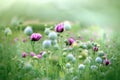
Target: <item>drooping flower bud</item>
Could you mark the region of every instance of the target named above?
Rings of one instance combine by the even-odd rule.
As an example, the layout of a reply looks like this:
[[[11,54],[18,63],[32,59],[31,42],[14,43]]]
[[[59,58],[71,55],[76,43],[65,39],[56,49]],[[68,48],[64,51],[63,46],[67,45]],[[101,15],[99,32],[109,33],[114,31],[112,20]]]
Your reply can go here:
[[[56,25],[55,30],[55,31],[60,33],[64,31],[64,24],[62,23],[60,23]]]
[[[27,54],[26,52],[23,52],[22,55],[23,58],[26,58]]]

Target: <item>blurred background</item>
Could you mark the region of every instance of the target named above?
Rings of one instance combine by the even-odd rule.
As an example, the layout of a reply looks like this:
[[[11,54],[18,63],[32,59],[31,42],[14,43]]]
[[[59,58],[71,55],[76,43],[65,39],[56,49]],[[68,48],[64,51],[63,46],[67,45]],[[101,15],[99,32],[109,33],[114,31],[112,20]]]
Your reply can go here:
[[[44,22],[47,23],[62,22],[60,21],[68,20],[70,21],[79,23],[85,25],[91,25],[108,26],[119,26],[120,16],[120,0],[0,0],[0,24],[4,24],[9,23],[14,19],[17,19],[25,21],[29,21],[35,23],[39,22],[44,23]]]

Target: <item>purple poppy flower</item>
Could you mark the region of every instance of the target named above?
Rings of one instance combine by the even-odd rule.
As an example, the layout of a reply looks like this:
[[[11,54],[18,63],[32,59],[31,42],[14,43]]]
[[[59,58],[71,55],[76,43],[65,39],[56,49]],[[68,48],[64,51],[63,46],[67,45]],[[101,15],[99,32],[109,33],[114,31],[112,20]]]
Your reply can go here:
[[[69,45],[72,45],[75,41],[75,39],[71,38],[69,38],[68,41]]]
[[[37,56],[39,59],[42,58],[42,55],[38,54]]]
[[[30,52],[30,56],[32,57],[36,55],[34,52]]]
[[[16,42],[20,39],[16,38],[15,37],[14,42]]]
[[[31,41],[39,41],[42,37],[42,35],[38,33],[33,33],[30,37]]]
[[[93,51],[97,52],[99,49],[97,46],[94,46],[93,49]]]
[[[24,53],[23,51],[22,56],[24,59],[27,55],[27,53],[25,52]]]
[[[27,39],[25,37],[22,41],[23,43],[27,42]]]
[[[106,66],[110,64],[110,61],[106,59],[102,62],[106,65]]]
[[[60,23],[56,25],[55,30],[55,31],[60,33],[64,31],[64,24],[62,23]]]

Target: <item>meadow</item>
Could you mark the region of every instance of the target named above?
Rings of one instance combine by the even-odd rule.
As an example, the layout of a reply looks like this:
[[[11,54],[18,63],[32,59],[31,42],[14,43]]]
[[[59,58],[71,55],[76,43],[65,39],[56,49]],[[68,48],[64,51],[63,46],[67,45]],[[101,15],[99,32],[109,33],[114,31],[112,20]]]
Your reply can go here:
[[[3,26],[1,28],[0,35],[1,33],[0,48],[1,54],[0,59],[1,63],[0,64],[0,79],[3,80],[68,80],[119,80],[119,60],[120,62],[119,53],[119,38],[119,32],[115,32],[111,31],[103,30],[98,26],[86,27],[82,27],[79,25],[71,24],[67,22],[68,23],[60,22],[62,23],[54,24],[49,24],[25,25],[21,24],[17,25],[9,25],[9,27]],[[67,27],[65,27],[66,24]],[[25,28],[30,28],[28,29]]]
[[[90,0],[92,1],[86,0],[75,0],[77,1],[69,0],[12,0],[0,0],[0,58],[0,80],[120,80],[120,50],[120,34],[119,29],[120,13],[119,9],[120,7],[119,3],[120,1],[116,0]]]

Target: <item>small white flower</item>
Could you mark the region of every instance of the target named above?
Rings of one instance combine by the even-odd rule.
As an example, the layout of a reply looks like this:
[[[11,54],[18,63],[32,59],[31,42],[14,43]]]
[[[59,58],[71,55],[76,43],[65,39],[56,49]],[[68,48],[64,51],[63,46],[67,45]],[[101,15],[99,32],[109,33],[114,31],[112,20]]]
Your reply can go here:
[[[64,29],[66,30],[70,30],[71,29],[71,25],[69,21],[65,21],[64,24]]]
[[[4,32],[6,35],[11,35],[12,33],[11,29],[10,28],[6,28]]]
[[[81,70],[85,69],[85,65],[84,64],[80,64],[78,67],[79,70]]]
[[[43,48],[47,48],[51,47],[51,41],[50,40],[47,40],[43,41],[43,42],[42,46],[43,44]]]
[[[66,65],[67,68],[70,68],[71,66],[70,62],[69,64],[68,62]]]
[[[29,26],[28,26],[24,29],[24,33],[29,36],[33,33],[33,31],[31,27]]]
[[[53,40],[57,39],[57,33],[52,31],[53,32],[50,32],[48,36],[49,38],[49,39]]]
[[[99,57],[98,57],[94,60],[98,63],[102,63],[102,59]]]

